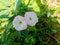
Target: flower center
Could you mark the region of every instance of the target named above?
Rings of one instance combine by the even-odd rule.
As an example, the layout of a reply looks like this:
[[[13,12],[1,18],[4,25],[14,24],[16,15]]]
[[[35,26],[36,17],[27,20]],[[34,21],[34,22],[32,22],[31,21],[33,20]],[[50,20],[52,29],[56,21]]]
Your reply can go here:
[[[32,20],[31,16],[29,19],[30,20]]]
[[[22,24],[22,21],[19,21],[19,24]]]

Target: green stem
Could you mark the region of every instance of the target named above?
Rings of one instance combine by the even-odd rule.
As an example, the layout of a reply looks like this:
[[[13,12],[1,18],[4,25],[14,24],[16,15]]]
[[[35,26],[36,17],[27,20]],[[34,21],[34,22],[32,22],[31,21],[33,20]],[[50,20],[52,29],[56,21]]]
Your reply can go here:
[[[21,31],[18,31],[18,39],[20,43],[21,34]]]
[[[30,0],[29,0],[27,6],[30,4]]]

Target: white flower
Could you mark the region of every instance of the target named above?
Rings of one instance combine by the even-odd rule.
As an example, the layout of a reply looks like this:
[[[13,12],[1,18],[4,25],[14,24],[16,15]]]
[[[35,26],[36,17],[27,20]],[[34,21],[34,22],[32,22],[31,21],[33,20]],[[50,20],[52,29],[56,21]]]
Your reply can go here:
[[[31,26],[34,26],[38,21],[38,19],[36,13],[32,12],[27,12],[25,13],[25,17],[27,20],[27,24]]]
[[[13,24],[16,30],[21,31],[19,30],[23,30],[27,28],[27,22],[25,18],[21,16],[16,16],[13,21]]]
[[[51,17],[49,16],[51,15],[49,11],[47,14],[47,17]]]

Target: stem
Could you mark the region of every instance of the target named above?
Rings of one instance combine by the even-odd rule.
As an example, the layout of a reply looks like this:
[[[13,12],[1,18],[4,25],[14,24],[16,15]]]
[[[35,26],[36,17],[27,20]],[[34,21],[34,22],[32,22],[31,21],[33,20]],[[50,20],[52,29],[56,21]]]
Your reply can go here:
[[[29,5],[30,1],[31,0],[29,0],[27,6]]]
[[[18,30],[18,39],[20,43],[21,34],[20,30],[19,32]]]
[[[51,35],[46,34],[50,37],[50,38],[54,40],[58,43],[58,42],[55,37],[54,37]]]

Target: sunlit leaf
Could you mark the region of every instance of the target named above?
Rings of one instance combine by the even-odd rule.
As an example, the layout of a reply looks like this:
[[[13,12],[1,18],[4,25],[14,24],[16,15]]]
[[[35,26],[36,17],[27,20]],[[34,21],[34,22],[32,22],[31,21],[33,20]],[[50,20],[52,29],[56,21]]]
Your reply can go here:
[[[21,10],[22,2],[21,1],[23,0],[18,0],[16,4],[15,12],[15,16],[18,12],[20,8]]]
[[[4,43],[7,43],[8,37],[8,32],[10,29],[12,25],[12,23],[8,23],[6,27],[5,26],[5,30],[3,34],[3,39]]]

